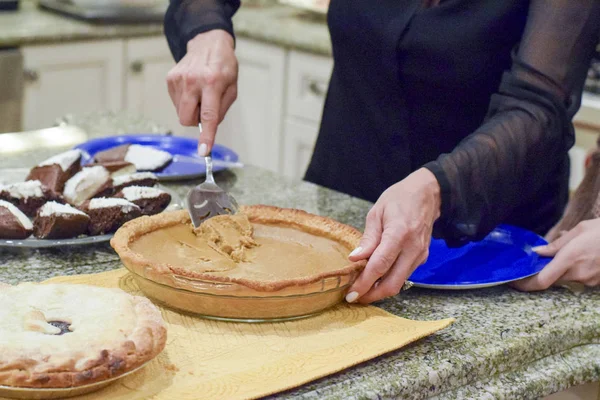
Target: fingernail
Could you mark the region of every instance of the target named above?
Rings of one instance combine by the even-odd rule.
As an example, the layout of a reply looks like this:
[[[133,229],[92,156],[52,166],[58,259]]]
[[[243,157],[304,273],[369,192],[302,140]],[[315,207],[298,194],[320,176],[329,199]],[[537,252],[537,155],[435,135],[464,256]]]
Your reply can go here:
[[[200,123],[199,122],[198,126],[200,134],[203,133],[202,124]]]
[[[200,156],[206,156],[207,152],[207,145],[204,143],[203,143],[198,146],[198,152]]]
[[[544,249],[546,246],[544,245],[540,245],[542,246],[536,246],[531,249],[533,252],[537,252]]]
[[[359,295],[359,293],[354,291],[349,293],[348,293],[345,298],[345,299],[348,303],[352,303],[358,299]]]
[[[352,257],[358,255],[361,251],[362,253],[362,247],[358,247],[354,249],[349,255],[349,257]]]

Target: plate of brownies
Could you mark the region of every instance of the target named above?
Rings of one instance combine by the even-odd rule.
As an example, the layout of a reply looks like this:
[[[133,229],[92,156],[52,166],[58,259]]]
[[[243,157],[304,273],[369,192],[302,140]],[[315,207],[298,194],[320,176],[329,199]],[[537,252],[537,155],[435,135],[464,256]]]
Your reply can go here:
[[[157,176],[151,172],[138,170],[129,163],[109,162],[97,162],[81,165],[85,153],[79,149],[74,149],[53,156],[30,169],[5,170],[0,173],[0,179],[9,179],[0,183],[0,247],[27,247],[31,248],[54,247],[103,242],[110,240],[116,230],[126,222],[143,215],[153,215],[168,210],[181,208],[181,201],[176,194],[159,185]]]

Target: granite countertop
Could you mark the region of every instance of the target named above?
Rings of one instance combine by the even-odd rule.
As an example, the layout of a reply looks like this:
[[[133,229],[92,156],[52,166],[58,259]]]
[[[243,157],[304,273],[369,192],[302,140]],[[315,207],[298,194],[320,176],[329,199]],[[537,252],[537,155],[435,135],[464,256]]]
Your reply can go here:
[[[538,398],[580,383],[600,380],[600,290],[588,290],[578,295],[559,288],[540,293],[521,293],[504,286],[472,291],[437,291],[414,288],[377,304],[380,308],[407,318],[428,320],[455,317],[457,322],[449,328],[402,349],[294,390],[277,395],[272,398],[317,399],[401,398],[406,399],[527,399]],[[329,216],[362,229],[370,203],[305,182],[292,181],[258,168],[247,168],[222,172],[217,175],[218,182],[230,190],[242,204],[263,203],[304,209],[310,212]],[[90,246],[47,250],[0,250],[0,280],[12,283],[27,280],[39,281],[58,275],[100,272],[122,267],[119,260],[107,243]],[[97,127],[92,135],[103,135],[101,125],[109,132],[121,131],[124,125],[139,131],[126,116],[113,115],[99,123],[97,114],[91,118],[76,118],[71,121],[80,125]],[[3,156],[4,167],[23,167],[23,157]],[[193,181],[185,184],[172,183],[167,186],[183,197]],[[45,157],[40,154],[26,158],[30,164]]]
[[[15,47],[25,45],[32,45],[56,43],[64,43],[68,41],[115,39],[163,35],[162,23],[126,24],[93,24],[39,9],[34,1],[22,1],[20,11],[0,13],[0,47]],[[330,39],[324,16],[309,13],[288,6],[275,3],[259,5],[246,4],[242,2],[242,6],[233,19],[236,36],[255,39],[280,46],[326,55],[331,55]]]

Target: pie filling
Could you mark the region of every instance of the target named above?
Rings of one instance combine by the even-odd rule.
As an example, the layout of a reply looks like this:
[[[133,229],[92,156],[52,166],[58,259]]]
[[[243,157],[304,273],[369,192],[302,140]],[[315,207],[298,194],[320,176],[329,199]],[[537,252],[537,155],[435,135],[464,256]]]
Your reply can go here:
[[[338,242],[323,236],[319,236],[288,226],[251,223],[245,215],[223,215],[206,220],[197,230],[190,224],[182,224],[162,228],[143,235],[130,244],[130,248],[136,253],[143,254],[146,259],[169,265],[174,269],[182,269],[195,273],[209,273],[215,276],[270,282],[314,276],[325,272],[338,270],[348,265],[347,256],[350,250]]]

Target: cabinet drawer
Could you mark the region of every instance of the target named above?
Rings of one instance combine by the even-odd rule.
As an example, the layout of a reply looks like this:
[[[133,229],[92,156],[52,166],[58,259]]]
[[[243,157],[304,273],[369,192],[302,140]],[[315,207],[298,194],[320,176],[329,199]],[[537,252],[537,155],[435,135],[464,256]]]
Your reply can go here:
[[[315,122],[320,122],[323,107],[333,65],[333,60],[328,57],[318,56],[295,51],[290,51],[288,70],[287,103],[286,115],[306,119]]]
[[[286,176],[293,179],[302,179],[310,162],[318,133],[318,126],[316,123],[289,117],[284,121],[284,132],[282,158],[281,156],[282,164],[281,171]]]

